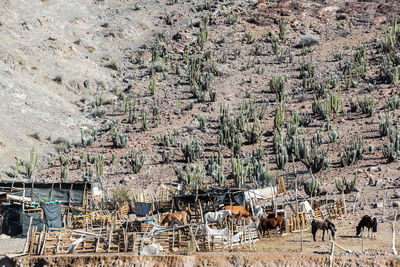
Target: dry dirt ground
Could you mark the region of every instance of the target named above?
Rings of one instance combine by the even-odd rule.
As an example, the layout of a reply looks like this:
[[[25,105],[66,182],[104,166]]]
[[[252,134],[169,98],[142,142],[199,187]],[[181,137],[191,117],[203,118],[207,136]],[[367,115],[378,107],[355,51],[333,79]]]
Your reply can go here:
[[[285,177],[289,191],[280,201],[293,198],[293,171],[291,162],[282,170],[277,170],[273,144],[274,116],[279,104],[269,86],[271,76],[287,75],[285,123],[289,122],[292,111],[310,115],[309,125],[302,128],[302,132],[309,142],[327,121],[313,114],[312,107],[314,95],[319,89],[307,91],[300,76],[300,66],[305,62],[315,66],[314,81],[318,83],[328,80],[337,82],[327,92],[336,93],[340,87],[341,104],[338,114],[331,117],[332,126],[338,134],[336,142],[328,144],[328,136],[324,133],[321,148],[326,150],[331,162],[329,170],[314,174],[331,197],[337,197],[334,179],[338,177],[352,179],[358,169],[357,191],[361,191],[356,207],[357,216],[348,214],[348,219],[337,222],[344,235],[351,235],[356,222],[362,214],[376,215],[383,224],[382,232],[390,233],[389,217],[400,205],[397,201],[400,182],[399,161],[388,162],[382,152],[382,145],[390,142],[388,135],[381,137],[379,131],[379,117],[387,111],[387,98],[392,94],[399,97],[399,86],[382,79],[384,55],[381,44],[385,39],[385,32],[399,12],[398,1],[293,1],[177,1],[171,0],[130,2],[121,0],[105,1],[36,1],[5,2],[0,7],[1,16],[0,25],[0,65],[2,69],[0,115],[2,122],[0,150],[1,168],[4,177],[12,178],[14,171],[10,166],[15,156],[26,159],[33,143],[41,155],[41,160],[35,176],[36,180],[57,181],[61,179],[60,155],[71,159],[64,181],[82,180],[84,172],[94,171],[92,179],[96,179],[96,162],[105,162],[98,174],[110,199],[116,187],[133,190],[153,190],[159,187],[175,186],[179,182],[172,166],[184,166],[186,162],[179,146],[160,144],[159,136],[175,133],[176,140],[184,144],[195,137],[203,143],[204,151],[196,164],[203,166],[218,146],[220,105],[227,104],[230,114],[238,114],[240,105],[246,101],[259,108],[267,103],[266,112],[260,122],[263,130],[256,144],[249,144],[244,137],[240,155],[243,159],[262,143],[264,153],[263,162],[269,162],[268,167],[271,173]],[[217,101],[212,102],[207,92],[204,102],[194,97],[190,86],[188,60],[198,58],[201,73],[212,73],[211,90],[218,93]],[[350,166],[342,167],[339,156],[354,134],[364,138],[365,150],[370,145],[375,148],[373,152],[366,151],[363,159]],[[133,148],[142,150],[145,156],[144,167],[135,174],[124,158]],[[351,102],[358,98],[374,99],[375,111],[370,117],[359,110],[351,112]],[[388,252],[390,235],[381,235],[376,242],[366,241],[366,249],[372,248],[379,253]],[[364,47],[367,61],[366,75],[358,75],[357,67],[353,69],[357,51]],[[232,184],[231,149],[223,147],[224,171],[228,184]],[[121,135],[126,135],[128,139],[126,147],[120,148],[113,144],[111,126]],[[299,183],[309,178],[308,170],[301,162],[295,161]],[[313,35],[319,43],[310,47],[298,48],[299,41],[307,35]],[[57,144],[59,155],[45,157],[57,137],[65,138]],[[339,237],[339,241],[356,249],[359,239]],[[86,140],[94,132],[94,144],[83,146],[79,137],[80,128]],[[284,247],[298,248],[297,239],[287,235]],[[173,151],[170,163],[163,163],[161,154],[166,149]],[[199,127],[198,114],[207,115],[206,130]],[[391,115],[394,129],[398,126],[399,114],[392,110]],[[285,25],[286,37],[279,39],[279,25]],[[319,243],[306,242],[311,253]],[[23,166],[17,179],[27,179]],[[216,184],[211,177],[206,176],[205,185]],[[349,76],[346,71],[350,67],[353,80],[348,87]],[[157,89],[152,94],[149,89],[155,80]],[[147,114],[148,130],[143,130],[143,122]],[[346,197],[351,203],[357,192],[353,192]],[[269,248],[268,242],[261,242],[259,246]],[[207,37],[203,45],[200,37],[206,33]],[[129,107],[125,111],[123,103],[128,103]],[[328,99],[325,91],[321,99]],[[300,195],[305,195],[300,185]],[[400,52],[397,44],[395,55]]]

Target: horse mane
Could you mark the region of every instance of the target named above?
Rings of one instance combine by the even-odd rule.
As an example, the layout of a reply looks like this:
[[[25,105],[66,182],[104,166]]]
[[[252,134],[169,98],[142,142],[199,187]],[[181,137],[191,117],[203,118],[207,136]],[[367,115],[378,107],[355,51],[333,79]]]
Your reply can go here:
[[[377,219],[378,218],[374,217],[372,219],[373,224],[372,222],[372,232],[377,232],[377,223],[378,225]]]

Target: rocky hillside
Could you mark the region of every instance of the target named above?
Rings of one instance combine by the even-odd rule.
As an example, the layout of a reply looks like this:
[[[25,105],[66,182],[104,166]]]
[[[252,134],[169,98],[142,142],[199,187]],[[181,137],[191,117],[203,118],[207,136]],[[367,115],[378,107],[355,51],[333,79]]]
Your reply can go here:
[[[399,184],[398,160],[400,134],[397,130],[399,101],[398,81],[400,60],[400,35],[394,14],[400,13],[396,1],[297,1],[190,1],[169,0],[136,2],[120,1],[78,1],[68,4],[50,0],[3,5],[1,13],[10,18],[1,22],[1,67],[4,73],[1,108],[6,127],[1,128],[3,170],[13,176],[14,171],[9,167],[15,156],[27,159],[31,145],[44,156],[55,145],[60,153],[45,160],[37,169],[35,178],[45,180],[82,180],[101,179],[109,192],[120,186],[127,188],[151,188],[183,182],[189,185],[222,185],[269,184],[283,176],[290,188],[296,173],[301,182],[313,176],[328,193],[335,194],[335,178],[342,177],[352,182],[357,172],[356,188],[382,183],[388,188]],[[19,179],[27,179],[26,167],[20,166]]]

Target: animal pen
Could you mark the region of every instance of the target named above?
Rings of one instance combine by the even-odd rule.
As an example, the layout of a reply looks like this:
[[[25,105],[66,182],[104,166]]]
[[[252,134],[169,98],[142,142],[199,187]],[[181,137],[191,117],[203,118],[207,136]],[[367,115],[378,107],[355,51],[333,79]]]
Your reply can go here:
[[[264,202],[264,211],[285,210],[286,232],[294,232],[307,228],[312,218],[337,218],[345,212],[343,200],[322,205],[316,204],[314,210],[298,212],[293,208],[295,202],[286,202],[275,206],[268,202],[279,194],[283,189],[274,188],[247,190],[240,188],[214,188],[207,190],[195,189],[184,194],[170,189],[153,192],[139,192],[133,196],[133,200],[109,207],[102,206],[101,185],[94,183],[54,183],[48,184],[7,182],[1,181],[0,189],[7,194],[0,199],[7,202],[1,206],[3,210],[10,206],[17,206],[21,215],[18,221],[22,224],[20,233],[27,236],[24,253],[30,255],[41,255],[79,253],[112,253],[127,252],[141,255],[148,245],[159,244],[166,251],[181,253],[189,251],[221,251],[239,247],[252,251],[256,251],[255,244],[260,238],[256,221],[246,222],[239,220],[226,220],[221,224],[204,222],[204,213],[217,211],[228,205],[243,206],[254,214],[254,205]],[[187,225],[160,226],[162,220],[169,212],[185,210],[190,214]],[[45,204],[60,207],[62,220],[59,224],[49,223]]]

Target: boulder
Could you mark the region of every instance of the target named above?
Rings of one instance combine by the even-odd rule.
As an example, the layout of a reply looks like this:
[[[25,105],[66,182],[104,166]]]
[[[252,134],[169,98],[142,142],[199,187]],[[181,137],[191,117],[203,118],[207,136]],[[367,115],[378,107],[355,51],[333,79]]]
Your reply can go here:
[[[163,249],[163,247],[159,244],[152,244],[145,246],[141,252],[140,255],[150,256],[153,255],[158,255]]]

